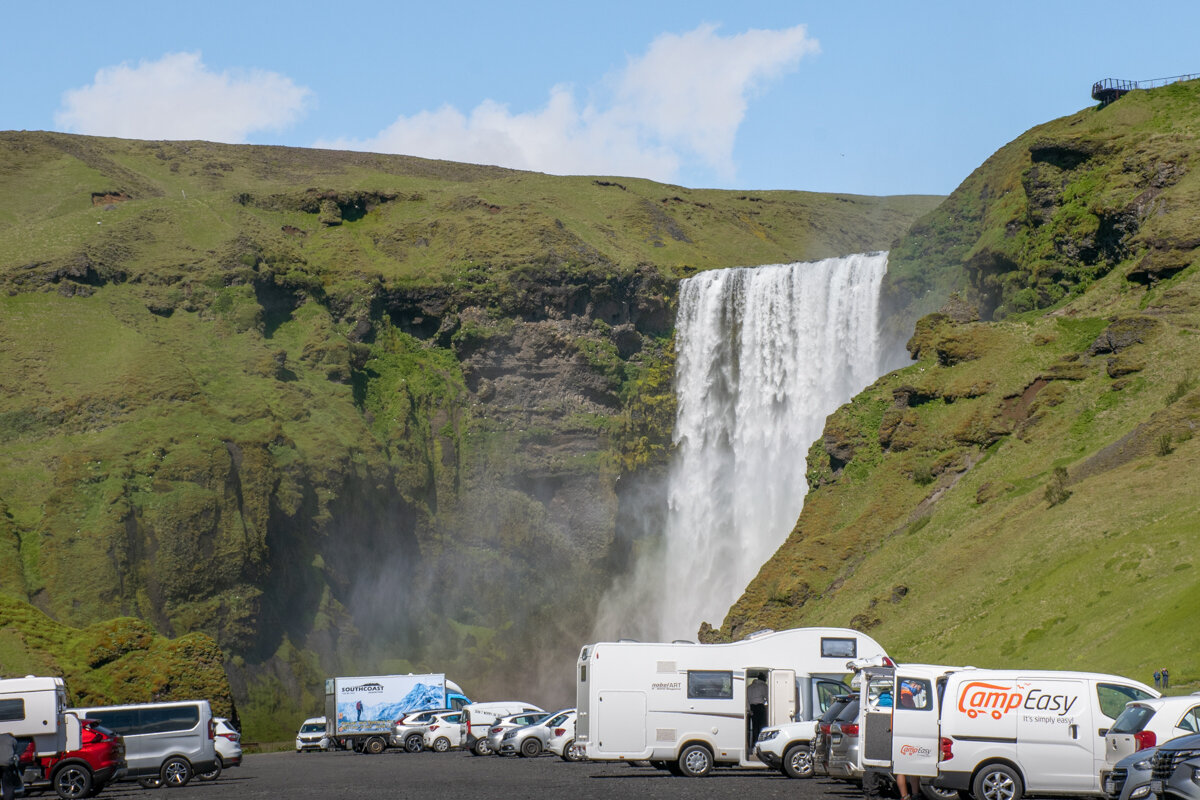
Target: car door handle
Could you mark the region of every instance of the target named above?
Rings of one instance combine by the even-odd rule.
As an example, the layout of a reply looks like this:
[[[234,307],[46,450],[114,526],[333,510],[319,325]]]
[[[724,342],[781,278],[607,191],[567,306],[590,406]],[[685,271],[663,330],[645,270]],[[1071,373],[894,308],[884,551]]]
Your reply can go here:
[[[1078,739],[1078,726],[1074,724],[1069,726],[1070,735],[1074,739]]]

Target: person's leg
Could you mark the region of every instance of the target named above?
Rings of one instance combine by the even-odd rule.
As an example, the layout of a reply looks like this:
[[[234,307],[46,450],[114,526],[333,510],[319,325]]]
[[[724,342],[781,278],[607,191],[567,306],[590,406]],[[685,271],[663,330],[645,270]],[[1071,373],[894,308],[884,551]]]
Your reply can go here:
[[[901,800],[907,800],[911,797],[908,786],[908,779],[906,775],[898,774],[896,777],[897,783],[901,796]]]

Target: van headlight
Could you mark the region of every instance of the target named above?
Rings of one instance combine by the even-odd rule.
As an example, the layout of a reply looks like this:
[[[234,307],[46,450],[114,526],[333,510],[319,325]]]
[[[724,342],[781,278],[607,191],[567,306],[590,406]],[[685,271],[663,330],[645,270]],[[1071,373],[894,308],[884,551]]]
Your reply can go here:
[[[760,733],[757,742],[765,742],[773,739],[777,737],[780,732],[777,730],[765,730]]]

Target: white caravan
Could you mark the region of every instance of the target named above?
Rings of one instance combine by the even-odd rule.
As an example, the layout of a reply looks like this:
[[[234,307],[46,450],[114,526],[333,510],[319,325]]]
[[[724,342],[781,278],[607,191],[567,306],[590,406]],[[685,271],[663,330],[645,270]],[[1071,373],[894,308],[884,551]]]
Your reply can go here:
[[[81,731],[78,717],[66,712],[67,705],[65,684],[60,677],[27,677],[0,680],[0,733],[6,733],[18,738],[32,738],[39,757],[81,749]]]
[[[970,792],[978,800],[1019,800],[1024,795],[1105,795],[1098,776],[1105,763],[1105,734],[1128,701],[1157,697],[1158,693],[1141,683],[1120,676],[1083,672],[1036,670],[993,670],[901,665],[864,668],[861,694],[864,716],[861,752],[864,767],[934,779],[938,788]],[[891,709],[868,700],[878,692],[880,682],[889,687],[895,702]]]
[[[803,628],[775,632],[763,631],[738,642],[724,644],[612,642],[591,644],[582,648],[577,667],[577,699],[576,744],[582,746],[588,760],[648,760],[679,775],[702,776],[718,764],[764,767],[753,755],[752,713],[746,689],[754,679],[765,683],[767,699],[762,728],[796,720],[812,720],[819,714],[820,698],[835,688],[844,693],[848,661],[885,655],[883,648],[868,635],[844,628]]]

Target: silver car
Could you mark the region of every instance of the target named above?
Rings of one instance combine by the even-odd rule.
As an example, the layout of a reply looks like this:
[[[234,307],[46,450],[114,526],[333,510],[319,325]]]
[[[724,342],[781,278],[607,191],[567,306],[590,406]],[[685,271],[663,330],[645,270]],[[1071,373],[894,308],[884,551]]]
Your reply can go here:
[[[500,754],[501,743],[505,733],[511,730],[540,722],[549,715],[544,712],[528,712],[503,717],[487,729],[487,741],[490,752]]]
[[[411,753],[421,752],[424,748],[424,734],[431,722],[437,714],[450,712],[452,709],[442,708],[408,713],[395,723],[390,739],[390,744]]]
[[[843,710],[836,721],[831,726],[827,773],[832,778],[857,781],[861,780],[863,772],[858,757],[860,744],[859,725],[859,700],[855,697]]]
[[[553,729],[568,718],[575,709],[564,709],[545,717],[536,723],[509,730],[502,735],[500,748],[497,752],[502,755],[513,753],[529,758],[538,756],[545,750],[549,739],[553,734]]]
[[[1152,747],[1127,755],[1102,773],[1102,788],[1110,800],[1143,800],[1150,795],[1151,763],[1157,748]]]

